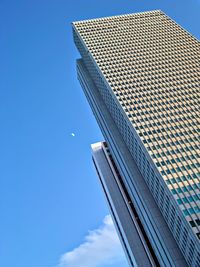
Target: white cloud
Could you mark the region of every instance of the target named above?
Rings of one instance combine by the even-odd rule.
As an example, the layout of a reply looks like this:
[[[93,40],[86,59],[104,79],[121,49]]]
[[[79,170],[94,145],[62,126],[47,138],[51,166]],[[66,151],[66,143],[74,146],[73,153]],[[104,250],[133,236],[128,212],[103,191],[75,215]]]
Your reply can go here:
[[[71,136],[75,137],[75,134],[73,133],[71,133]]]
[[[110,215],[109,215],[104,218],[103,225],[97,229],[89,232],[89,234],[85,237],[85,241],[80,245],[76,248],[68,252],[61,256],[60,262],[57,267],[100,267],[106,264],[112,264],[120,262],[124,259],[124,253],[121,247],[121,245],[117,235]]]

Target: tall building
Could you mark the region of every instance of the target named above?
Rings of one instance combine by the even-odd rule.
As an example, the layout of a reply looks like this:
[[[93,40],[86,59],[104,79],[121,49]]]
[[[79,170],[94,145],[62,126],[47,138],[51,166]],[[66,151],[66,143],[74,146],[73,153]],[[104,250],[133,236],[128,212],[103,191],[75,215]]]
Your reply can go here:
[[[185,266],[200,267],[200,121],[199,117],[200,103],[199,99],[200,79],[200,42],[161,11],[147,12],[74,22],[72,26],[75,43],[81,55],[81,59],[77,60],[78,78],[81,84],[106,141],[92,146],[94,162],[98,173],[120,238],[128,259],[130,266]]]

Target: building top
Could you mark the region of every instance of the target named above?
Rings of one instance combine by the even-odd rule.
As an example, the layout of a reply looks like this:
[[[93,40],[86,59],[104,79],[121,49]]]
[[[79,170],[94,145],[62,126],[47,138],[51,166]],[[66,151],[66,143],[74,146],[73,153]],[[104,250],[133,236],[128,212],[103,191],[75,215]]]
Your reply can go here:
[[[125,14],[111,16],[107,17],[90,19],[86,20],[76,21],[71,24],[77,25],[81,25],[85,24],[89,22],[90,23],[99,22],[103,23],[104,21],[108,21],[112,19],[113,20],[117,20],[119,21],[121,19],[131,17],[131,18],[144,17],[155,16],[153,15],[164,13],[160,10],[155,10],[151,11],[148,11],[135,13]]]

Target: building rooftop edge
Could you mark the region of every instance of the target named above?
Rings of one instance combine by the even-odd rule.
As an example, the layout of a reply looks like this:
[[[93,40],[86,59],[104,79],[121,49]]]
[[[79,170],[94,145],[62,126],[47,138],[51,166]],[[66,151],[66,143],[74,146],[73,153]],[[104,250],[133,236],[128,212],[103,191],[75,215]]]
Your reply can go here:
[[[101,142],[98,142],[91,144],[91,147],[92,151],[93,151],[101,147],[102,147],[103,141],[99,141]]]
[[[130,13],[117,15],[102,17],[98,18],[88,19],[77,21],[72,22],[71,24],[75,26],[76,24],[89,22],[103,20],[114,18],[120,17],[133,16],[138,16],[143,14],[147,14],[156,13],[164,14],[164,12],[158,9],[158,10],[142,11],[143,12]]]

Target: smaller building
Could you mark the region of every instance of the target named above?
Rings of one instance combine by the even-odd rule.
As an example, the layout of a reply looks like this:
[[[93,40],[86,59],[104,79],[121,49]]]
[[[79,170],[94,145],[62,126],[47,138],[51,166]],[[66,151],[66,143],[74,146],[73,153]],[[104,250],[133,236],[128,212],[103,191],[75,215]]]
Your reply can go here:
[[[112,216],[116,229],[130,266],[138,267],[159,266],[175,266],[180,267],[187,266],[183,257],[175,243],[173,238],[164,220],[163,220],[159,211],[151,197],[150,193],[144,183],[140,182],[140,187],[143,188],[139,196],[148,206],[151,210],[152,214],[158,220],[154,226],[154,230],[158,235],[160,231],[160,237],[152,243],[149,237],[153,234],[149,232],[151,228],[147,221],[143,222],[139,219],[143,216],[140,212],[140,208],[130,195],[121,175],[120,166],[116,164],[113,158],[106,142],[100,142],[92,145],[92,149],[93,161]],[[140,173],[135,165],[135,180],[141,181]],[[156,241],[157,245],[155,248],[155,242]]]

